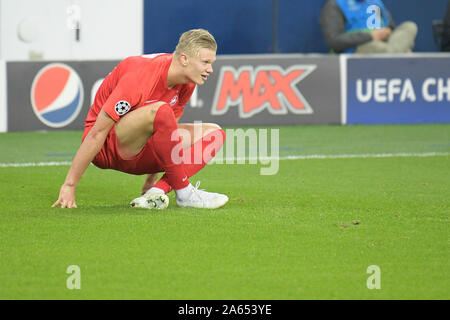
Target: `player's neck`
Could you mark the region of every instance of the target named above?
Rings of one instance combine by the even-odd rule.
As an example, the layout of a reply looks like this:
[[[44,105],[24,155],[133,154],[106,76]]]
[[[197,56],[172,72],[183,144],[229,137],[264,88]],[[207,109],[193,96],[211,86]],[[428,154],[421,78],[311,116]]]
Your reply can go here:
[[[167,83],[168,89],[172,89],[174,87],[179,84],[184,84],[188,82],[184,74],[182,68],[177,64],[178,63],[174,60],[173,59],[169,67],[167,78]]]

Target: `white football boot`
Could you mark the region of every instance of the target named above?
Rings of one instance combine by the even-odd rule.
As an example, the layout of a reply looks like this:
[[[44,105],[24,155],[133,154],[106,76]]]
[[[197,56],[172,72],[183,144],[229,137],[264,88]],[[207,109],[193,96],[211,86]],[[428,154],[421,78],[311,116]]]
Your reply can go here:
[[[182,200],[176,193],[176,201],[178,206],[182,207],[205,208],[209,209],[213,209],[221,207],[227,203],[229,199],[226,195],[221,194],[217,193],[207,192],[203,190],[198,189],[200,184],[199,180],[194,188],[191,184],[186,196]]]
[[[169,199],[167,195],[162,191],[157,191],[149,190],[143,195],[135,199],[130,202],[130,206],[136,208],[156,209],[159,210],[166,209],[169,204]]]

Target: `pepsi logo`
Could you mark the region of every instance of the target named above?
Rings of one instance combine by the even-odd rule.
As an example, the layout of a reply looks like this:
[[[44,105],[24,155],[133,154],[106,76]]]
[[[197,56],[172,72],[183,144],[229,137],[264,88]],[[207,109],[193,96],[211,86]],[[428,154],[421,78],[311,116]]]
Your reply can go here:
[[[50,127],[57,128],[66,126],[72,122],[78,115],[82,108],[84,95],[83,85],[79,76],[72,68],[67,65],[59,63],[52,63],[41,69],[34,78],[31,89],[31,104],[34,112],[40,121]]]

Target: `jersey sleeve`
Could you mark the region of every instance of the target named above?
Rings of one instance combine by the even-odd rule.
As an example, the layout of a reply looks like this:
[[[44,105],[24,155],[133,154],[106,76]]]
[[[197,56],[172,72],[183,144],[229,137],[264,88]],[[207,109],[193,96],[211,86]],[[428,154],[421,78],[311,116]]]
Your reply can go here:
[[[135,108],[139,102],[141,97],[139,90],[138,82],[138,77],[134,74],[131,73],[123,76],[118,83],[106,101],[103,105],[102,109],[116,122],[124,115]]]
[[[182,116],[184,112],[185,106],[188,102],[192,95],[195,88],[195,84],[189,84],[185,86],[184,86],[180,93],[180,96],[177,105],[174,106],[173,109],[175,117],[178,118]]]

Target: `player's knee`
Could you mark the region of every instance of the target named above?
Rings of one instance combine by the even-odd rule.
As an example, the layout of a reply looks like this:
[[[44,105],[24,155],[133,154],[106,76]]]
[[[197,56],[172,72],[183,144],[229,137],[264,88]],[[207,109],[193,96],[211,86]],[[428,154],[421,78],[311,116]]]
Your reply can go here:
[[[217,124],[213,123],[209,123],[207,124],[206,125],[206,130],[204,130],[204,136],[211,134],[216,135],[220,135],[221,137],[221,141],[225,141],[226,135],[225,131]]]
[[[207,124],[203,124],[203,131],[204,135],[206,135],[214,131],[218,130],[222,130],[222,129],[218,124],[212,123],[205,123]]]
[[[154,122],[159,109],[164,105],[168,103],[161,101],[156,102],[145,106],[143,107],[146,108],[147,112],[147,119],[148,119],[150,123],[152,123]],[[165,113],[163,112],[167,110],[162,110],[162,113]]]
[[[214,130],[221,130],[222,129],[219,125],[214,123],[210,123],[210,125],[213,129]]]
[[[224,130],[219,126],[218,132],[219,131],[220,133],[222,138],[221,142],[222,140],[222,145],[223,143],[224,142],[226,138],[226,134]]]
[[[144,106],[150,115],[151,115],[155,116],[158,109],[163,105],[167,103],[160,101],[153,103]]]
[[[172,132],[177,129],[177,124],[175,116],[173,110],[167,103],[163,103],[158,105],[152,106],[151,111],[152,113],[151,118],[153,125],[153,132],[160,130],[170,132]]]

